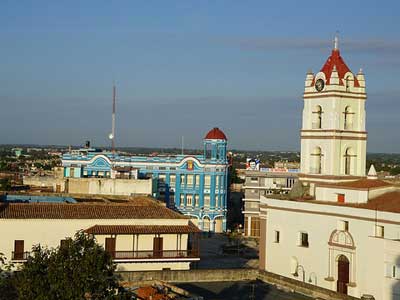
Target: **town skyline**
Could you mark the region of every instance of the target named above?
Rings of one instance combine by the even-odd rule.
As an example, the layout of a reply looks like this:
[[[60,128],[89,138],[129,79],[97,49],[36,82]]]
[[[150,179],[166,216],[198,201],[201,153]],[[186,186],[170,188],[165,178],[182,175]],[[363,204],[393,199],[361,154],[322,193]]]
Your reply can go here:
[[[199,148],[206,131],[219,126],[227,135],[229,149],[296,151],[300,149],[300,137],[302,96],[305,76],[308,70],[319,71],[332,50],[334,33],[339,30],[341,54],[354,74],[362,67],[367,81],[368,152],[400,153],[400,142],[394,141],[391,136],[400,123],[397,113],[400,105],[396,100],[400,91],[396,83],[399,62],[396,52],[400,49],[398,20],[394,14],[399,4],[388,0],[386,6],[364,2],[361,14],[352,17],[352,13],[361,3],[355,2],[346,4],[348,9],[333,18],[327,18],[321,13],[313,13],[293,2],[280,3],[270,7],[258,1],[251,6],[243,4],[208,4],[204,6],[177,2],[177,6],[146,4],[136,5],[125,2],[116,7],[111,4],[94,5],[90,2],[83,4],[65,6],[44,1],[39,5],[23,5],[10,3],[1,8],[0,35],[5,45],[0,51],[2,62],[0,98],[4,104],[0,114],[0,139],[3,144],[40,144],[79,145],[90,139],[95,145],[109,145],[107,137],[111,129],[111,102],[113,81],[117,86],[117,114],[116,141],[117,147],[180,147],[181,137],[185,137],[185,148]],[[282,16],[283,12],[293,20],[288,24]]]

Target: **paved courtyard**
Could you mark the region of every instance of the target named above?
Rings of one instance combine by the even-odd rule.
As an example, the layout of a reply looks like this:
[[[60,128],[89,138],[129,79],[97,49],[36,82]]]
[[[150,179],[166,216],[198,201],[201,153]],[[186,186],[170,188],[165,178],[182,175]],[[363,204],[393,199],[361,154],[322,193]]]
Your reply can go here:
[[[258,258],[257,247],[255,244],[251,245],[254,249],[252,254],[247,253],[247,255],[242,253],[239,255],[236,253],[224,254],[222,250],[223,245],[229,244],[228,236],[221,234],[215,234],[210,237],[205,236],[200,239],[200,253],[201,259],[197,266],[199,268],[213,269],[216,268],[220,269],[223,268],[258,268]]]
[[[310,300],[314,298],[308,297],[288,291],[284,291],[266,283],[256,280],[258,281],[220,282],[208,282],[190,283],[174,284],[179,287],[180,287],[197,296],[202,296],[206,300],[242,300],[246,299],[257,300]]]

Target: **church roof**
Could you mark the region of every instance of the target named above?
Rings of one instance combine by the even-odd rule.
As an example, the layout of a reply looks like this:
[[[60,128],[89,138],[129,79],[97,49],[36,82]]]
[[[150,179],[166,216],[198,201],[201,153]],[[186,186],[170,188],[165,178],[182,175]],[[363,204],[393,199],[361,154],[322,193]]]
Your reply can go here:
[[[343,79],[345,79],[345,74],[349,72],[351,73],[351,71],[344,61],[340,54],[340,53],[339,49],[333,49],[330,56],[328,58],[321,70],[325,75],[326,77],[326,84],[330,84],[330,80],[333,70],[336,69],[339,79],[339,84],[343,86]],[[354,84],[355,88],[360,86],[356,76],[355,77],[353,73],[354,79]]]
[[[385,211],[389,212],[400,213],[400,191],[398,190],[396,191],[392,191],[371,199],[366,203],[364,204],[359,204],[359,207],[381,211]]]
[[[371,189],[391,186],[393,185],[389,183],[382,180],[372,179],[363,178],[358,180],[352,181],[342,182],[336,183],[318,184],[318,186],[338,188],[346,188],[353,189],[351,188],[358,189]]]
[[[216,127],[212,128],[207,134],[204,139],[214,139],[227,140],[227,138],[223,131]]]

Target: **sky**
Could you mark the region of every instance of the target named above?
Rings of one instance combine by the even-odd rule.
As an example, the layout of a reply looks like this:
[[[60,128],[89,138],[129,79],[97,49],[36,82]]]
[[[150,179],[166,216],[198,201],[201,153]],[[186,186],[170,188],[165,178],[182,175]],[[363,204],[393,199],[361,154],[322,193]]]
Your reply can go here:
[[[303,102],[302,97],[305,75],[309,69],[318,72],[330,54],[335,33],[339,32],[341,55],[355,74],[361,67],[365,73],[368,97],[367,105],[368,152],[400,153],[400,84],[400,1],[264,1],[196,1],[192,0],[144,1],[125,0],[111,1],[0,0],[0,144],[40,144],[81,145],[86,139],[98,146],[109,145],[108,135],[111,129],[111,106],[113,81],[117,87],[116,146],[143,147],[179,147],[183,135],[186,148],[201,148],[204,135],[213,127],[220,127],[228,137],[229,149],[300,151],[299,135]]]

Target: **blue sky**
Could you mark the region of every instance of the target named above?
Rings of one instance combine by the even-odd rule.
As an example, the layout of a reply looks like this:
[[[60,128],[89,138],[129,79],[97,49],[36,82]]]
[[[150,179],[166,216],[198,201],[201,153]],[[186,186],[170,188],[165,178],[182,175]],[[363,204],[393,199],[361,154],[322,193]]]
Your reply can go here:
[[[398,1],[338,1],[334,3],[295,1],[178,1],[23,1],[1,0],[0,5],[0,143],[82,144],[87,138],[97,145],[106,145],[111,123],[111,102],[112,82],[116,82],[118,90],[117,111],[117,146],[178,147],[182,135],[188,148],[201,147],[202,138],[209,129],[218,125],[228,135],[230,148],[276,150],[299,150],[299,135],[302,107],[302,95],[305,76],[308,69],[318,72],[330,53],[334,34],[339,29],[341,54],[354,73],[362,66],[366,75],[368,96],[367,105],[368,152],[400,152],[400,140],[397,132],[400,125],[400,87],[397,81],[400,76],[400,5]]]

